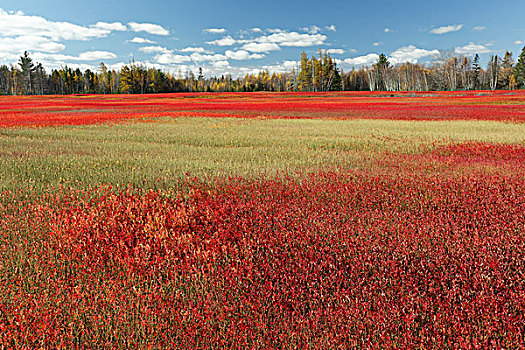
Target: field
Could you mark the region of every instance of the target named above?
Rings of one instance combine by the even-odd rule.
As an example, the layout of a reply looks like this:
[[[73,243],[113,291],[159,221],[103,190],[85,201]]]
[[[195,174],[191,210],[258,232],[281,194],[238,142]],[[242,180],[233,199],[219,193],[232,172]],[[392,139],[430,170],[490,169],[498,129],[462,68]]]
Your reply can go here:
[[[26,97],[0,97],[0,348],[520,348],[525,337],[525,91],[477,91],[436,93],[328,93],[178,94],[135,96],[109,95]]]

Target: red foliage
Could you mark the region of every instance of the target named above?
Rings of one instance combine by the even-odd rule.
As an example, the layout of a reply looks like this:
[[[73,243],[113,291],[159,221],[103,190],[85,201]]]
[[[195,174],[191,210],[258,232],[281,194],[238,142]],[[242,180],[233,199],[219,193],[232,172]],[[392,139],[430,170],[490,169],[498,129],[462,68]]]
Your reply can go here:
[[[42,246],[27,246],[42,284],[28,288],[28,277],[0,280],[0,292],[17,291],[9,302],[0,299],[0,345],[13,345],[15,340],[32,346],[69,347],[82,342],[145,347],[147,343],[162,347],[194,348],[211,347],[246,348],[339,348],[356,347],[383,348],[445,347],[460,348],[510,348],[522,346],[525,336],[525,180],[522,176],[506,177],[484,175],[444,178],[420,176],[379,178],[361,175],[318,174],[299,180],[233,180],[210,187],[196,182],[190,185],[189,194],[166,198],[156,192],[97,190],[90,193],[63,193],[17,207],[17,214],[0,219],[2,227],[19,227],[13,223],[26,218],[33,228],[45,223]]]
[[[205,93],[144,95],[89,95],[67,96],[8,96],[0,97],[0,127],[26,126],[81,125],[141,118],[146,119],[161,117],[193,116],[255,118],[370,118],[416,120],[458,119],[495,120],[521,122],[525,121],[525,90],[510,91],[429,92],[421,93],[349,92],[327,93],[232,93],[210,94]]]

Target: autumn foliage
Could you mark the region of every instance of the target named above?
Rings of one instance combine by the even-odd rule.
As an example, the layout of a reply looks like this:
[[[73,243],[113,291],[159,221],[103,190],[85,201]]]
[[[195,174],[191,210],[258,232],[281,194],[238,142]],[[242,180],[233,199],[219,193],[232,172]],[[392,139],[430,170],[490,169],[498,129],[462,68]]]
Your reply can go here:
[[[346,119],[365,118],[409,120],[489,120],[523,122],[525,118],[525,92],[518,90],[513,92],[503,91],[422,92],[348,92],[310,93],[232,93],[210,94],[198,93],[143,95],[84,95],[62,96],[0,96],[0,126],[6,127],[21,126],[82,125],[136,119],[151,119],[161,117],[193,116],[198,117],[275,118],[335,118]]]
[[[291,347],[341,348],[352,347],[515,347],[524,340],[525,291],[524,274],[525,248],[525,181],[522,174],[504,176],[473,174],[458,177],[404,176],[377,177],[354,173],[344,174],[320,173],[299,179],[263,180],[230,179],[212,185],[189,179],[183,192],[166,193],[128,189],[99,188],[89,191],[62,190],[2,206],[2,252],[16,251],[22,260],[3,260],[8,272],[0,283],[0,339],[6,348],[20,343],[35,347],[70,347],[85,344],[195,348],[204,347],[260,348]],[[454,146],[444,152],[459,157],[477,148]],[[29,241],[27,230],[37,232],[38,240]],[[511,163],[517,152],[503,149]],[[11,244],[9,234],[18,236],[18,244]]]
[[[102,185],[89,189],[51,188],[35,191],[28,189],[0,192],[0,349],[21,348],[232,348],[236,349],[269,348],[522,348],[525,338],[525,146],[518,144],[501,144],[473,141],[422,145],[417,153],[375,155],[375,168],[254,178],[200,179],[188,176],[171,189],[157,190]],[[523,93],[455,96],[443,93],[427,97],[398,94],[388,98],[366,93],[347,101],[347,94],[324,94],[313,100],[306,94],[245,94],[148,96],[28,97],[0,99],[0,123],[5,126],[81,124],[175,115],[230,115],[240,117],[332,117],[489,119],[523,122]]]

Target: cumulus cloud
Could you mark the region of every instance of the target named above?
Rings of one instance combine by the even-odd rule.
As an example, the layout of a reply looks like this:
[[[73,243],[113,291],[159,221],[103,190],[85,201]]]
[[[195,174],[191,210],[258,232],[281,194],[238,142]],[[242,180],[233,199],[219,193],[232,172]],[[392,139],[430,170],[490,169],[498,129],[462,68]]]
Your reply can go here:
[[[170,53],[173,51],[164,47],[158,46],[146,46],[148,47],[143,47],[139,48],[139,51],[150,54],[155,53]]]
[[[476,26],[471,29],[474,31],[482,31],[486,29],[486,27],[484,26]]]
[[[281,46],[294,47],[306,47],[318,45],[323,45],[327,38],[325,35],[319,34],[300,34],[296,32],[281,32],[269,35],[256,38],[255,41],[261,43],[275,43]]]
[[[213,68],[217,69],[218,68],[227,68],[231,66],[227,60],[221,60],[219,61],[215,61],[211,63]]]
[[[331,31],[336,32],[336,26],[332,24],[333,25],[327,26],[325,26],[325,29]]]
[[[300,61],[291,60],[287,60],[279,64],[269,65],[263,66],[263,69],[266,69],[272,72],[281,73],[289,72],[293,70],[294,69],[299,69],[300,65]],[[253,73],[257,73],[257,70],[253,70]]]
[[[224,56],[226,55],[218,54],[210,55],[198,53],[194,53],[190,55],[190,59],[193,61],[198,62],[212,62],[223,61],[227,60],[228,57]]]
[[[53,41],[48,38],[39,36],[30,35],[26,36],[21,36],[14,38],[4,37],[0,37],[0,56],[5,58],[14,56],[16,58],[20,54],[29,49],[32,51],[40,52],[55,53],[61,52],[65,49],[65,45]]]
[[[231,46],[235,44],[276,44],[267,46],[257,45],[246,46],[241,49],[253,52],[261,52],[278,51],[278,46],[299,47],[307,47],[324,44],[327,38],[326,36],[318,33],[317,34],[290,32],[279,29],[268,29],[269,35],[264,35],[251,39],[245,39],[235,40],[232,36],[228,36],[212,41],[207,42],[206,44],[222,46]],[[313,26],[306,28],[313,33],[321,28]]]
[[[474,54],[479,53],[477,54],[486,53],[490,53],[491,51],[490,49],[483,45],[479,45],[475,44],[472,42],[464,46],[460,47],[455,47],[454,53],[458,54],[462,54],[467,55]]]
[[[91,27],[96,28],[98,28],[111,31],[127,31],[127,27],[123,24],[119,22],[108,23],[106,22],[97,22],[96,24]]]
[[[165,36],[169,35],[169,31],[161,26],[156,24],[149,23],[145,23],[129,22],[128,25],[132,31],[137,32],[145,32],[150,34],[157,35]]]
[[[262,31],[262,29],[257,27],[253,28],[251,28],[251,31],[255,33],[261,33]]]
[[[330,49],[326,50],[327,53],[332,54],[344,54],[345,52],[345,50],[343,49]]]
[[[224,28],[210,28],[202,30],[207,33],[217,34],[221,34],[226,32],[226,29]]]
[[[50,60],[63,62],[70,61],[97,61],[117,58],[117,55],[111,52],[105,51],[90,51],[79,54],[78,56],[58,54],[36,53],[33,56],[34,59],[41,61],[50,61]]]
[[[0,9],[0,34],[5,37],[36,36],[49,38],[55,41],[62,40],[89,40],[95,38],[106,37],[117,26],[114,24],[101,24],[88,27],[78,25],[67,22],[53,22],[39,16],[34,16],[26,15],[22,12],[10,13]]]
[[[439,50],[431,50],[421,49],[411,45],[406,47],[402,47],[396,50],[390,54],[389,61],[393,64],[406,63],[404,62],[417,63],[421,59],[427,57],[435,57],[439,55]]]
[[[152,44],[155,43],[154,41],[147,39],[139,37],[134,37],[134,38],[129,41],[129,42],[134,43],[148,43]]]
[[[117,55],[111,52],[105,51],[90,51],[82,53],[80,55],[74,58],[68,58],[72,60],[85,61],[94,61],[108,59],[113,59],[117,58]]]
[[[430,30],[430,33],[435,34],[445,34],[447,33],[459,31],[463,26],[463,24],[456,24],[458,25],[453,25],[443,26]]]
[[[521,40],[517,40],[515,41],[514,42],[515,45],[521,45],[525,43]]]
[[[392,32],[392,29],[388,28],[385,28],[384,31],[386,33]]]
[[[227,50],[225,53],[226,57],[227,57],[234,60],[241,60],[258,59],[266,57],[264,56],[266,55],[260,54],[251,54],[247,51],[243,50],[239,50],[235,51]]]
[[[306,32],[310,34],[318,34],[321,29],[321,28],[315,25],[313,25],[309,27],[305,27],[301,28],[301,30]]]
[[[213,54],[214,52],[206,49],[202,47],[187,47],[180,50],[178,51],[183,52],[191,52],[209,54]]]
[[[379,42],[375,42],[371,45],[378,47],[376,46],[379,46],[383,43]]]
[[[378,61],[379,57],[379,55],[378,55],[374,53],[366,55],[356,57],[354,58],[348,58],[343,60],[343,62],[354,66],[361,66],[374,64]]]
[[[281,49],[278,44],[272,43],[249,43],[242,46],[243,51],[244,50],[245,50],[258,53],[267,53],[273,51],[280,51]]]
[[[164,53],[156,56],[155,57],[156,62],[160,64],[178,64],[188,62],[192,61],[190,60],[192,59],[188,56],[182,55],[178,55],[171,53]]]
[[[235,44],[236,42],[237,41],[230,36],[227,36],[220,39],[215,40],[213,41],[207,42],[207,44],[221,46],[231,46]]]

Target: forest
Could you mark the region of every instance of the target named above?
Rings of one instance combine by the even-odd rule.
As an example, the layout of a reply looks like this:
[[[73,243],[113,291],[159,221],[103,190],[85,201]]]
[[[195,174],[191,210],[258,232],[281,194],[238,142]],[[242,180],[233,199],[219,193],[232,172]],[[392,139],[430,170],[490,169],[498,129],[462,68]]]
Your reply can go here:
[[[109,68],[102,62],[96,71],[88,69],[82,72],[79,68],[64,67],[52,70],[49,74],[43,65],[33,61],[28,52],[24,53],[16,64],[11,66],[4,65],[0,66],[0,95],[90,94],[134,94],[180,92],[223,92],[290,91],[434,91],[520,89],[525,88],[525,46],[515,62],[512,52],[506,51],[503,56],[492,55],[487,65],[483,68],[478,54],[471,57],[443,52],[430,63],[407,63],[392,65],[385,54],[381,54],[375,64],[345,71],[339,68],[336,60],[326,52],[319,51],[318,55],[310,57],[303,52],[298,67],[289,72],[272,72],[263,69],[257,74],[247,74],[241,77],[233,77],[229,74],[218,77],[205,77],[200,67],[196,73],[190,71],[173,74],[132,61],[118,70]]]

